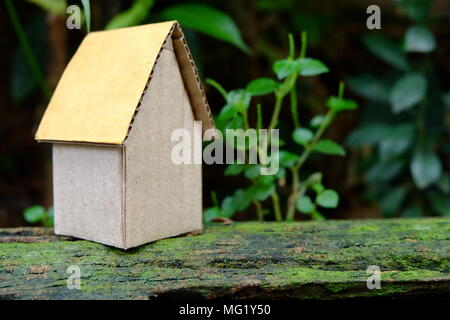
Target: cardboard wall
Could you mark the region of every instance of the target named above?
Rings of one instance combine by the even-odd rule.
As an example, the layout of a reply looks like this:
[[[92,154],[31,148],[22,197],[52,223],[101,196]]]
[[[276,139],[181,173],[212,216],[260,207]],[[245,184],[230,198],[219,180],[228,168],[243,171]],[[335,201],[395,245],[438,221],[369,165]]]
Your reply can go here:
[[[170,159],[172,147],[176,143],[170,141],[172,130],[179,128],[185,128],[193,132],[194,118],[175,55],[172,48],[172,42],[169,38],[159,58],[148,87],[143,96],[136,117],[125,144],[125,209],[126,247],[133,247],[147,242],[196,230],[202,228],[202,188],[201,165],[176,165]]]
[[[118,247],[124,247],[122,228],[123,168],[123,147],[115,147],[63,144],[53,144],[53,179],[55,222],[55,234],[72,236],[102,243]]]

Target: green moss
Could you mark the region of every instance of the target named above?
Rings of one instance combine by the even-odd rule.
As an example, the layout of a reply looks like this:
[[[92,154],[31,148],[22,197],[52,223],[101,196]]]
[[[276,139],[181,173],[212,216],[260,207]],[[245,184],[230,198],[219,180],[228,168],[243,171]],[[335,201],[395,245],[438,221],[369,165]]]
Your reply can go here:
[[[208,297],[221,297],[230,295],[281,298],[321,299],[414,294],[420,294],[439,285],[437,292],[450,292],[450,259],[448,251],[450,244],[450,219],[419,219],[397,220],[332,221],[297,223],[236,223],[231,225],[209,224],[200,235],[166,239],[126,251],[121,250],[86,241],[57,241],[42,243],[0,243],[0,298],[5,294],[14,294],[19,298],[110,298],[156,298],[162,295],[181,294]],[[67,290],[66,285],[67,277],[66,270],[69,265],[80,265],[82,275],[82,290]],[[377,265],[381,268],[382,290],[368,290],[366,286],[366,270],[369,265]]]
[[[373,231],[379,231],[380,229],[380,228],[376,226],[367,225],[363,225],[361,226],[354,226],[349,228],[349,232],[356,232]]]

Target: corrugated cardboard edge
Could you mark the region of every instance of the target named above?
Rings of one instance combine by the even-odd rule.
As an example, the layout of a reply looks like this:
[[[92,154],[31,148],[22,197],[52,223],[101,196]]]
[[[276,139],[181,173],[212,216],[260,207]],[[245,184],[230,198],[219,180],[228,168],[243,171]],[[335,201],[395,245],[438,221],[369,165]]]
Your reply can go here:
[[[185,89],[188,95],[192,107],[195,120],[198,120],[202,121],[202,133],[209,129],[214,129],[215,125],[210,108],[199,77],[198,72],[181,28],[180,24],[175,20],[168,34],[161,47],[149,76],[148,80],[129,126],[127,135],[122,143],[123,145],[128,137],[140,108],[144,94],[147,90],[153,75],[155,67],[167,42],[168,38],[172,38],[174,50],[178,63],[183,80]]]
[[[198,72],[183,33],[180,25],[177,21],[173,21],[173,24],[159,51],[151,70],[146,84],[129,125],[125,138],[119,143],[94,143],[87,141],[66,141],[39,139],[38,142],[57,143],[74,143],[98,145],[123,145],[128,137],[136,117],[139,111],[143,96],[147,89],[152,77],[156,65],[168,38],[172,37],[174,49],[182,76],[185,88],[192,106],[195,120],[202,120],[202,132],[204,133],[206,130],[215,128],[214,120],[199,77]],[[213,140],[214,134],[211,138]]]
[[[126,173],[126,147],[124,144],[122,147],[122,193],[121,198],[122,196],[121,203],[122,201],[121,220],[121,231],[122,249],[127,249],[126,244],[126,190],[126,184],[127,180]]]

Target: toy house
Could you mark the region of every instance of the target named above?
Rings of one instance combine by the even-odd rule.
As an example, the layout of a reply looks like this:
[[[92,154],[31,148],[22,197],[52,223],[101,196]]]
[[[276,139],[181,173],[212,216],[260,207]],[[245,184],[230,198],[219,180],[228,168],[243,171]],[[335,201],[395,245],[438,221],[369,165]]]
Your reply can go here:
[[[63,74],[40,123],[36,136],[37,141],[52,143],[53,159],[53,180],[55,223],[55,234],[72,236],[126,249],[152,241],[193,231],[202,228],[202,187],[201,164],[174,164],[171,160],[171,133],[176,129],[185,128],[201,141],[201,133],[194,135],[194,121],[201,121],[203,131],[215,126],[191,55],[179,24],[174,21],[127,28],[89,33],[82,42]]]

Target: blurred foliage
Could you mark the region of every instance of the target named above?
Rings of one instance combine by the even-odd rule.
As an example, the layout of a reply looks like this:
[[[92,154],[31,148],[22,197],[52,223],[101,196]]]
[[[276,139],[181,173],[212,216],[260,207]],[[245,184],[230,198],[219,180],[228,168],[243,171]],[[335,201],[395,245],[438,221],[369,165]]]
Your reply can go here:
[[[220,195],[232,194],[220,201],[213,195],[214,207],[207,211],[208,217],[231,216],[250,207],[255,198],[264,206],[257,212],[270,213],[265,207],[272,199],[274,189],[283,200],[291,187],[292,165],[299,158],[326,118],[322,112],[331,106],[353,108],[357,105],[337,95],[324,104],[334,83],[325,65],[317,60],[284,59],[283,48],[289,47],[285,35],[292,31],[297,37],[302,29],[307,31],[311,54],[327,62],[341,79],[353,73],[348,81],[352,94],[365,102],[360,112],[340,116],[328,135],[337,142],[353,128],[355,121],[359,119],[359,127],[348,136],[347,143],[354,150],[344,162],[336,158],[331,167],[318,153],[345,155],[344,148],[327,139],[321,139],[311,149],[314,153],[301,173],[299,188],[310,178],[315,181],[327,177],[327,184],[338,190],[342,197],[337,218],[355,211],[354,217],[361,217],[364,210],[379,207],[386,217],[449,214],[450,202],[449,153],[450,89],[445,80],[449,71],[448,44],[448,23],[450,12],[444,0],[397,0],[379,2],[382,9],[382,30],[367,32],[364,16],[366,2],[353,1],[237,0],[222,2],[211,0],[178,1],[142,0],[127,1],[119,0],[5,0],[4,5],[17,41],[3,58],[10,74],[4,86],[9,89],[4,101],[11,105],[0,115],[8,120],[0,123],[0,131],[7,139],[8,147],[0,149],[0,190],[6,190],[0,196],[14,204],[21,202],[17,210],[13,204],[4,211],[18,212],[31,203],[50,203],[46,189],[48,181],[39,174],[49,160],[42,147],[33,147],[32,133],[44,105],[51,94],[47,79],[54,48],[49,47],[50,15],[66,18],[66,6],[76,4],[82,8],[82,30],[67,33],[67,44],[60,47],[70,57],[86,32],[93,30],[118,28],[173,19],[180,21],[201,74],[213,77],[225,86],[243,88],[228,92],[215,82],[208,81],[223,93],[207,92],[213,111],[220,112],[216,117],[220,126],[244,128],[244,109],[248,114],[247,121],[261,128],[275,110],[276,95],[295,70],[301,80],[284,95],[288,103],[276,117],[275,125],[283,132],[281,140],[283,167],[276,179],[260,179],[255,168],[240,165],[226,167],[227,182],[247,183],[246,187],[234,190],[231,183],[222,183],[221,167],[206,167],[205,190],[212,187]],[[306,193],[295,202],[297,212],[309,214],[320,207],[326,216],[326,208],[335,205],[339,199],[336,193],[325,191],[321,183],[311,183]],[[20,185],[23,200],[17,200],[8,183],[15,186]],[[220,98],[225,97],[226,106],[219,110]],[[302,105],[301,120],[297,111],[300,101]],[[269,77],[272,68],[278,79]],[[319,70],[322,77],[310,77]],[[249,219],[245,214],[237,218]],[[323,175],[312,175],[319,170]]]
[[[32,224],[39,223],[41,223],[43,226],[50,227],[54,225],[54,212],[53,207],[50,207],[47,211],[43,206],[35,205],[37,206],[32,206],[25,209],[23,213],[24,219],[28,222]]]
[[[105,30],[120,28],[137,25],[145,20],[154,4],[155,0],[136,0],[129,9],[122,12],[117,15],[106,25]]]
[[[25,0],[36,5],[40,7],[44,10],[52,13],[56,15],[61,15],[59,16],[65,15],[67,6],[67,1],[65,0]]]
[[[349,146],[360,147],[371,146],[371,152],[361,154],[360,167],[364,173],[366,182],[369,186],[369,191],[365,194],[368,200],[377,202],[386,218],[400,215],[405,217],[427,215],[431,206],[434,213],[440,215],[450,215],[450,177],[443,164],[449,156],[450,108],[448,101],[449,92],[443,92],[444,85],[438,81],[437,75],[440,68],[430,56],[436,48],[436,39],[426,23],[429,16],[429,1],[396,1],[408,14],[414,23],[405,31],[402,41],[396,41],[381,34],[368,35],[362,40],[370,52],[394,68],[386,74],[368,73],[353,76],[348,83],[354,92],[367,99],[361,125],[351,133],[347,140]]]
[[[323,215],[319,212],[319,208],[337,208],[339,197],[336,191],[324,187],[322,183],[322,172],[316,172],[300,176],[300,170],[313,152],[331,155],[345,156],[345,149],[334,141],[322,139],[322,135],[335,119],[336,115],[343,110],[353,110],[357,108],[356,102],[343,98],[344,84],[340,83],[338,95],[329,97],[325,104],[329,108],[326,114],[317,116],[309,123],[301,123],[298,116],[297,91],[297,80],[302,77],[316,76],[330,71],[323,62],[306,56],[307,42],[307,34],[303,32],[300,53],[296,58],[294,39],[292,35],[289,36],[289,58],[276,61],[273,65],[273,70],[278,79],[260,78],[253,80],[243,89],[236,89],[228,92],[214,80],[206,81],[220,92],[226,103],[215,118],[217,127],[222,133],[222,137],[228,137],[226,130],[231,129],[241,129],[242,135],[250,128],[249,113],[252,98],[264,95],[273,94],[275,102],[273,108],[256,104],[257,119],[254,129],[266,128],[270,130],[277,128],[281,111],[285,97],[289,97],[294,129],[291,136],[295,146],[292,152],[282,148],[284,142],[279,143],[279,151],[270,155],[270,162],[266,161],[265,147],[277,142],[257,131],[259,142],[257,146],[244,139],[244,145],[236,144],[234,139],[225,141],[228,146],[245,153],[254,150],[254,154],[258,154],[259,164],[248,163],[244,164],[239,163],[229,164],[224,172],[225,176],[244,175],[248,180],[247,187],[236,189],[233,194],[225,197],[219,207],[217,196],[213,194],[214,206],[206,210],[204,216],[206,222],[219,218],[232,218],[235,214],[248,208],[252,204],[256,207],[258,220],[263,221],[265,215],[272,213],[276,221],[286,220],[290,221],[294,220],[296,211],[310,216],[314,219],[324,219]],[[278,188],[286,188],[288,172],[293,184],[287,188],[291,190],[287,198],[286,213],[283,215]],[[261,169],[272,166],[274,161],[279,162],[275,167],[281,169],[275,174],[261,175]],[[271,114],[269,125],[264,128],[263,121],[263,114]],[[272,210],[265,209],[265,200],[272,199]]]
[[[91,29],[91,18],[90,1],[88,0],[81,0],[84,12],[84,16],[85,20],[86,28],[87,33],[89,33]]]
[[[244,52],[249,53],[250,49],[243,41],[239,30],[237,26],[231,17],[225,13],[208,6],[196,4],[182,4],[166,8],[161,14],[161,16],[168,20],[177,20],[183,27],[190,28],[196,31],[201,32],[214,38],[230,43],[243,50]]]

